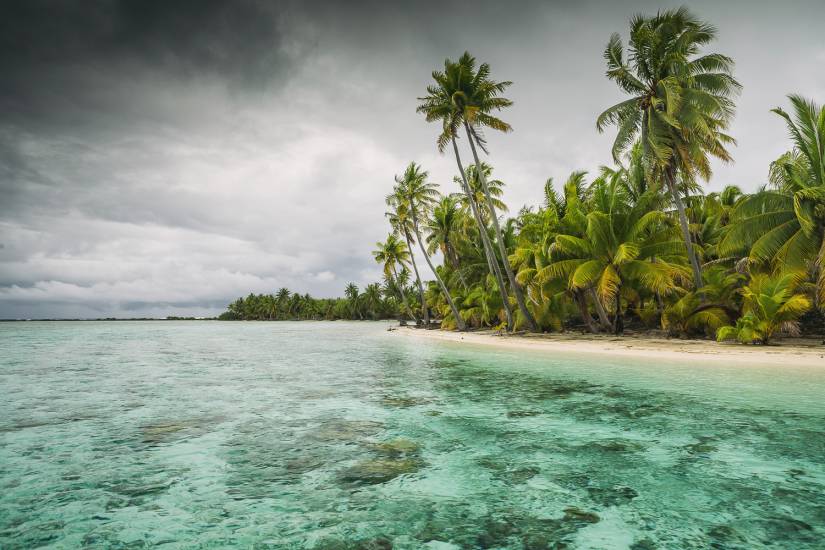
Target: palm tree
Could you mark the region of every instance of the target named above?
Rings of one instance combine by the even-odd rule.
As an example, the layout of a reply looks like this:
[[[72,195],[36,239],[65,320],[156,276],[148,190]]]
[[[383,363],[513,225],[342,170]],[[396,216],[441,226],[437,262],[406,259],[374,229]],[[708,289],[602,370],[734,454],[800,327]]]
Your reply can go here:
[[[741,87],[731,74],[733,62],[729,57],[715,53],[699,55],[700,48],[715,39],[716,30],[713,26],[694,17],[685,7],[661,12],[652,17],[636,16],[631,20],[628,60],[624,60],[624,49],[618,33],[611,36],[604,53],[607,64],[607,76],[632,97],[605,110],[597,119],[597,128],[601,133],[608,125],[615,124],[619,128],[613,146],[613,157],[618,161],[620,154],[640,136],[647,169],[653,177],[663,178],[678,212],[682,235],[693,272],[695,289],[702,286],[701,268],[691,240],[688,222],[677,178],[681,176],[682,184],[692,183],[697,175],[707,181],[711,173],[709,157],[730,161],[731,157],[725,146],[736,141],[724,133],[735,111],[731,98]]]
[[[404,196],[397,194],[398,189],[396,187],[393,193],[386,197],[386,204],[391,207],[391,211],[384,213],[393,229],[404,236],[410,254],[409,256],[415,275],[425,326],[429,327],[430,323],[429,312],[425,298],[423,286],[412,249],[413,236],[411,235],[414,231],[412,218]]]
[[[410,259],[410,252],[407,246],[404,242],[400,241],[395,233],[392,233],[387,236],[386,242],[376,242],[376,250],[373,251],[373,256],[378,263],[383,265],[383,270],[386,277],[395,284],[399,291],[403,304],[408,303],[404,292],[405,282],[403,277],[399,277],[398,266],[402,267],[402,272],[406,271],[406,264]],[[410,309],[411,315],[416,323],[420,321],[412,309]]]
[[[797,319],[812,306],[806,295],[795,293],[796,284],[792,273],[774,277],[763,274],[754,275],[749,284],[741,290],[744,301],[744,315],[737,321],[736,326],[725,326],[719,329],[716,338],[720,341],[734,338],[743,343],[757,343],[768,344],[773,336],[780,332],[791,335],[799,335],[799,327]]]
[[[499,264],[496,260],[486,228],[468,182],[456,141],[463,122],[465,89],[472,87],[472,81],[476,78],[471,67],[465,62],[470,56],[466,54],[457,62],[446,59],[443,72],[433,71],[432,76],[436,83],[427,87],[427,96],[418,98],[420,103],[416,111],[424,114],[428,122],[439,121],[442,125],[442,131],[437,139],[438,152],[443,152],[448,143],[452,145],[461,181],[461,188],[467,197],[477,225],[490,272],[495,277],[507,318],[508,329],[515,329],[509,298]]]
[[[687,337],[694,333],[703,332],[709,336],[715,335],[718,329],[730,323],[731,319],[738,315],[738,307],[735,302],[743,275],[736,272],[731,273],[719,266],[714,266],[704,272],[706,284],[697,292],[688,292],[673,304],[664,309],[661,318],[662,328],[673,336]]]
[[[381,289],[379,283],[371,283],[365,287],[364,293],[362,295],[363,301],[368,313],[371,318],[376,319],[380,317],[383,304],[381,297]]]
[[[480,205],[485,205],[486,201],[486,197],[478,170],[474,164],[466,168],[465,178],[469,186],[476,205],[479,205],[479,212],[486,226],[492,215],[487,207]],[[496,179],[491,179],[492,167],[485,163],[482,163],[482,169],[484,173],[492,200],[497,210],[504,212],[508,212],[508,206],[502,201],[504,183]],[[468,198],[465,194],[460,200],[462,207],[465,212],[470,212],[471,206]],[[461,186],[461,178],[455,176],[453,180]]]
[[[770,178],[772,187],[739,200],[731,213],[731,227],[720,244],[720,249],[726,253],[747,252],[748,261],[757,265],[770,262],[776,272],[788,271],[811,272],[816,283],[817,306],[825,310],[825,109],[797,95],[790,95],[790,99],[794,112],[793,118],[780,108],[772,110],[785,119],[794,144],[794,150],[784,154],[771,165]]]
[[[520,311],[531,331],[537,332],[538,328],[534,318],[526,306],[522,290],[517,281],[512,268],[507,260],[508,256],[502,234],[494,201],[487,180],[485,170],[478,155],[476,144],[486,150],[481,132],[484,127],[505,132],[512,131],[511,126],[490,113],[495,110],[499,110],[512,105],[512,101],[501,96],[505,89],[511,85],[510,81],[496,82],[490,78],[490,66],[483,62],[476,71],[475,58],[466,51],[457,62],[462,73],[466,73],[468,77],[461,80],[461,87],[453,91],[451,98],[456,122],[461,124],[465,131],[475,163],[476,173],[480,181],[496,237],[499,252],[510,286],[513,291]]]
[[[345,289],[345,296],[348,302],[350,310],[350,315],[353,319],[357,314],[360,319],[364,319],[360,311],[359,288],[355,283],[349,282]]]
[[[537,276],[546,281],[559,277],[566,280],[571,290],[595,289],[596,300],[606,304],[615,302],[613,329],[619,335],[623,330],[621,297],[622,289],[632,283],[639,287],[665,295],[676,289],[675,280],[681,276],[680,256],[685,250],[682,242],[670,239],[666,216],[661,211],[649,210],[649,205],[654,199],[650,193],[634,205],[630,205],[615,181],[610,184],[600,180],[594,183],[593,198],[595,209],[586,215],[584,235],[562,234],[556,236],[551,252],[557,259],[541,270]]]
[[[461,262],[456,241],[461,237],[459,236],[462,213],[458,206],[459,200],[453,194],[442,197],[434,206],[430,215],[424,222],[424,229],[427,234],[426,240],[428,253],[433,254],[437,251],[441,251],[445,265],[449,266],[458,276],[463,287],[467,287],[466,281],[461,271]]]
[[[438,284],[456,319],[456,324],[459,330],[466,330],[466,326],[460,316],[447,287],[432,263],[421,236],[419,219],[426,218],[439,196],[436,186],[427,182],[428,172],[422,171],[421,167],[411,162],[404,171],[403,175],[395,177],[396,184],[394,192],[387,201],[395,203],[409,212],[413,223],[413,227],[418,243],[427,263],[435,277]]]
[[[495,291],[494,284],[492,277],[488,275],[485,279],[473,286],[464,299],[462,313],[465,319],[477,326],[497,327],[502,322],[499,316],[502,309],[501,296]]]

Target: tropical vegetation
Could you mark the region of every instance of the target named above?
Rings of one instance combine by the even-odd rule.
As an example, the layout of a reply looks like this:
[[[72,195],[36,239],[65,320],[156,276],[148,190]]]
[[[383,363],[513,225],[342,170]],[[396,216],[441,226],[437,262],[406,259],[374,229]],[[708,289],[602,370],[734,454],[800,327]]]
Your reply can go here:
[[[314,298],[307,294],[294,293],[283,287],[273,294],[252,294],[239,298],[230,304],[225,312],[219,316],[219,320],[245,320],[268,321],[299,320],[375,320],[397,318],[401,301],[395,297],[400,295],[396,285],[373,283],[366,286],[362,292],[355,283],[349,283],[345,289],[345,298]]]
[[[495,79],[490,66],[465,53],[432,73],[432,79],[417,103],[417,111],[436,126],[436,151],[452,153],[456,171],[453,181],[440,187],[420,164],[411,161],[386,187],[388,234],[372,253],[384,274],[384,281],[363,291],[348,286],[345,299],[303,301],[306,309],[292,308],[289,296],[251,296],[230,305],[229,315],[239,318],[376,318],[393,315],[421,326],[460,330],[486,328],[507,331],[547,332],[569,330],[622,335],[628,331],[659,330],[673,337],[702,337],[766,344],[781,336],[821,330],[825,316],[825,109],[811,99],[789,94],[790,110],[778,106],[772,110],[786,124],[791,140],[787,151],[765,167],[766,182],[740,182],[706,194],[702,185],[712,177],[712,161],[731,162],[734,138],[727,133],[735,112],[735,98],[741,87],[734,75],[734,60],[711,49],[718,30],[683,8],[632,17],[626,47],[618,33],[610,37],[604,50],[607,79],[628,97],[594,116],[598,133],[615,128],[611,165],[573,172],[558,187],[553,177],[540,184],[545,200],[511,214],[505,202],[506,179],[484,155],[489,152],[485,131],[512,132],[502,113],[514,103],[504,95],[513,82]]]

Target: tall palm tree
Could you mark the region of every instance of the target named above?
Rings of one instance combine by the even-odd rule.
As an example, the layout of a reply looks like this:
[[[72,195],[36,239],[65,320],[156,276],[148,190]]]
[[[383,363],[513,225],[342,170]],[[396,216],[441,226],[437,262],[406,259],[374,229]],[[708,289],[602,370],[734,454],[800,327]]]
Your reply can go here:
[[[407,301],[404,289],[405,283],[404,277],[400,277],[398,271],[399,265],[402,269],[402,272],[406,271],[406,264],[410,259],[410,251],[403,241],[401,241],[395,233],[391,233],[387,237],[386,241],[376,243],[376,250],[373,251],[373,255],[376,261],[383,266],[383,270],[386,277],[392,281],[399,290],[403,304],[407,304]],[[411,308],[410,312],[415,322],[418,323],[419,319]]]
[[[647,169],[653,178],[663,178],[678,212],[682,234],[693,272],[694,284],[697,289],[702,286],[701,267],[692,243],[688,221],[679,186],[679,177],[683,184],[693,182],[696,176],[707,180],[711,175],[710,157],[730,162],[731,157],[725,146],[736,142],[733,138],[724,133],[733,117],[734,105],[731,98],[741,87],[732,75],[733,62],[731,58],[717,53],[700,54],[700,48],[715,39],[716,30],[713,26],[694,17],[685,7],[657,13],[654,17],[636,16],[631,19],[627,62],[620,36],[614,32],[603,53],[607,63],[607,77],[632,97],[605,110],[597,119],[597,129],[601,132],[609,125],[617,125],[618,131],[613,146],[613,155],[615,160],[640,136]]]
[[[463,122],[465,89],[472,86],[472,82],[475,77],[471,66],[460,61],[470,56],[466,53],[457,63],[447,59],[444,64],[444,71],[433,71],[432,76],[436,83],[427,87],[427,96],[419,98],[418,112],[423,113],[428,122],[439,121],[442,125],[442,130],[437,139],[438,152],[443,152],[449,143],[452,146],[461,180],[461,188],[467,197],[477,225],[490,272],[496,280],[506,314],[508,329],[514,329],[513,316],[506,287],[480,212],[472,194],[456,141]]]
[[[413,223],[413,229],[423,255],[446,299],[456,320],[456,325],[459,330],[466,330],[466,326],[463,321],[448,289],[438,272],[433,265],[423,241],[420,229],[420,219],[425,219],[440,195],[435,185],[427,182],[428,172],[421,170],[421,167],[412,162],[407,167],[402,175],[395,177],[396,184],[394,193],[388,197],[388,202],[395,203],[409,212]]]
[[[511,125],[490,114],[495,110],[499,110],[512,105],[512,101],[501,96],[505,89],[511,85],[510,81],[496,82],[490,78],[490,66],[483,62],[476,71],[476,60],[466,51],[457,62],[463,72],[469,76],[459,82],[463,85],[451,93],[451,100],[457,121],[465,130],[475,164],[477,175],[481,183],[485,200],[495,232],[498,249],[506,275],[522,316],[531,331],[538,332],[538,327],[526,304],[522,290],[508,261],[508,255],[502,235],[495,204],[488,185],[486,175],[477,151],[476,144],[486,150],[481,131],[485,128],[506,132],[512,131]]]
[[[817,307],[825,310],[825,109],[797,95],[790,95],[794,113],[793,117],[780,108],[772,110],[785,119],[795,148],[771,164],[770,177],[771,187],[738,200],[731,213],[731,227],[720,244],[720,249],[727,254],[749,250],[747,255],[750,262],[757,265],[770,262],[776,272],[791,271],[811,274],[816,283]]]
[[[415,256],[412,252],[412,233],[414,233],[413,222],[405,197],[397,194],[398,189],[396,187],[393,192],[386,197],[386,204],[391,207],[391,210],[385,213],[393,229],[404,236],[408,249],[410,252],[409,258],[415,275],[425,325],[429,327],[430,323],[429,312],[425,297],[423,284],[415,260]]]

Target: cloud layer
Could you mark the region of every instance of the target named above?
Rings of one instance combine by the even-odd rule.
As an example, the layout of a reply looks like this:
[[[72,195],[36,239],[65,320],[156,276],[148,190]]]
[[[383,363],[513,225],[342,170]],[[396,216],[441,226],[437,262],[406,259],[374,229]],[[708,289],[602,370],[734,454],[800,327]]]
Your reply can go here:
[[[413,110],[433,68],[466,49],[490,63],[497,78],[515,80],[510,96],[517,102],[507,115],[517,131],[508,136],[489,136],[496,175],[507,183],[507,199],[513,208],[539,199],[544,179],[608,163],[610,136],[595,133],[594,116],[621,96],[603,76],[601,50],[611,31],[623,31],[632,12],[658,9],[643,2],[620,8],[612,4],[478,3],[474,7],[448,2],[390,5],[386,3],[146,2],[94,0],[74,3],[24,2],[4,5],[0,23],[0,229],[0,318],[130,316],[217,313],[232,298],[251,292],[268,292],[283,286],[317,295],[338,295],[349,280],[365,285],[381,276],[369,253],[375,241],[386,236],[383,198],[406,163],[414,159],[430,171],[434,181],[451,190],[453,161],[434,151],[435,132]],[[768,162],[789,146],[780,121],[768,112],[790,92],[825,98],[825,76],[812,68],[825,62],[825,42],[815,26],[825,13],[819,3],[782,8],[751,3],[691,5],[697,13],[720,26],[718,50],[733,56],[744,88],[733,133],[739,140],[735,166],[719,167],[709,189],[733,183],[752,190],[764,181]]]

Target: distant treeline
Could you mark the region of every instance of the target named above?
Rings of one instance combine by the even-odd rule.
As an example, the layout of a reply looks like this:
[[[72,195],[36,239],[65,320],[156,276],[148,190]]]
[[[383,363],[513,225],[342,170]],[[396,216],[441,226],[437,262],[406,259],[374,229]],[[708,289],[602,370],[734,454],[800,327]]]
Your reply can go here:
[[[218,316],[220,320],[367,320],[398,318],[398,301],[396,297],[397,291],[392,285],[369,284],[362,293],[353,282],[346,286],[344,298],[314,298],[308,294],[294,293],[283,287],[274,294],[250,294],[246,297],[239,298],[228,306],[227,311]]]

